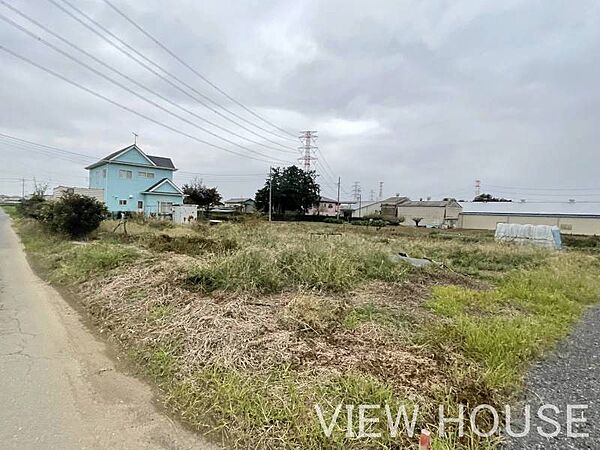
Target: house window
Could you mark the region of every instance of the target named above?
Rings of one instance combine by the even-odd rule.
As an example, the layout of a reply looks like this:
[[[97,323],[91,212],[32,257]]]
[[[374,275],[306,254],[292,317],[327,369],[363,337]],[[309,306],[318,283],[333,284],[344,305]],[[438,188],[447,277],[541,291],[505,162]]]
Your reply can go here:
[[[138,201],[137,204],[137,208],[139,209],[143,209],[143,201]]]
[[[328,208],[330,209],[334,207],[333,206],[332,204],[328,204]]]
[[[132,179],[132,171],[130,170],[126,170],[120,169],[119,172],[119,177],[125,179]]]
[[[102,172],[102,178],[106,178],[106,169],[103,169]]]
[[[152,172],[148,172],[140,171],[139,173],[138,171],[138,176],[142,178],[153,179],[155,174]]]
[[[121,199],[120,201],[119,199],[119,204],[120,206],[124,206],[127,205],[127,200]]]
[[[173,203],[171,202],[160,202],[159,207],[159,213],[162,214],[170,214],[172,211]]]

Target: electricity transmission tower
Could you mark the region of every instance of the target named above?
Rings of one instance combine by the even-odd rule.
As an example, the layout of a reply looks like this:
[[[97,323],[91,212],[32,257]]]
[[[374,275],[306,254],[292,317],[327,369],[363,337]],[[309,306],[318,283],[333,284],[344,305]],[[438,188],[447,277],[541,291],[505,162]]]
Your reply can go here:
[[[304,170],[308,172],[311,170],[311,163],[317,160],[315,153],[318,147],[315,145],[317,137],[317,131],[306,130],[301,132],[299,137],[302,143],[302,146],[298,147],[301,151],[301,155],[298,159],[302,162]]]
[[[360,182],[358,181],[354,181],[352,189],[354,201],[358,201],[359,197],[360,199],[361,191]]]
[[[481,181],[479,180],[475,180],[475,196],[479,196],[481,192]]]

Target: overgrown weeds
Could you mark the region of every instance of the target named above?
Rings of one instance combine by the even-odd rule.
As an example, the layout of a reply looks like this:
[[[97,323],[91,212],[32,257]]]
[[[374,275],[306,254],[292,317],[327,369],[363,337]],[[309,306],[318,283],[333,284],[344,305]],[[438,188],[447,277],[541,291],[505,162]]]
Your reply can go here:
[[[187,279],[188,287],[207,293],[217,290],[256,293],[272,293],[286,290],[309,289],[325,290],[333,292],[344,292],[362,282],[372,280],[399,281],[405,278],[409,268],[391,261],[388,255],[381,250],[368,248],[358,249],[345,245],[331,245],[331,243],[312,243],[283,246],[277,249],[251,247],[220,257],[211,259],[191,269]]]
[[[71,285],[99,327],[132,352],[138,365],[160,386],[166,403],[191,425],[222,440],[227,448],[406,448],[416,443],[402,428],[395,438],[384,432],[380,438],[357,438],[357,413],[354,409],[353,437],[348,437],[346,405],[375,404],[383,407],[371,413],[384,428],[387,420],[383,406],[422,410],[415,427],[435,430],[438,403],[446,406],[452,415],[461,403],[501,405],[517,393],[526,367],[565,334],[587,305],[596,301],[600,293],[600,265],[596,257],[575,251],[554,254],[528,248],[494,244],[487,235],[463,235],[444,231],[429,238],[425,230],[405,231],[330,224],[226,224],[217,227],[153,229],[144,224],[132,224],[126,239],[105,227],[97,242],[78,244],[48,236],[25,220],[18,225],[23,242],[35,258],[47,262],[51,278]],[[434,450],[492,449],[497,443],[469,435],[459,440],[452,434],[444,439],[434,438]],[[440,262],[440,267],[417,269],[394,263],[389,256],[400,251]],[[321,406],[328,422],[339,403],[345,406],[329,437],[323,433],[314,405]]]

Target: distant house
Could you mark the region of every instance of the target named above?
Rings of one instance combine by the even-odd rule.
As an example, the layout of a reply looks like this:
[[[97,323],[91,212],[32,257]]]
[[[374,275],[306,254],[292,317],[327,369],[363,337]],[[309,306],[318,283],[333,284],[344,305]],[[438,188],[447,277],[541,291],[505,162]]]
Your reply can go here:
[[[183,192],[172,182],[173,174],[176,169],[170,158],[147,155],[138,146],[134,144],[113,153],[86,168],[89,172],[89,188],[103,190],[103,200],[110,212],[142,212],[148,215],[164,215],[171,214],[173,205],[183,205]]]
[[[421,219],[418,226],[437,227],[447,227],[451,228],[457,225],[462,206],[454,199],[448,199],[440,201],[405,201],[397,205],[397,217],[404,217],[405,220],[403,225],[416,226],[415,219]]]
[[[52,195],[48,197],[51,200],[57,200],[68,194],[75,194],[82,195],[94,198],[101,202],[104,202],[104,189],[94,188],[73,187],[60,185],[54,188]]]
[[[335,217],[340,209],[340,203],[336,200],[326,197],[321,196],[318,201],[313,207],[309,209],[308,214],[311,215],[318,215],[322,216]]]
[[[252,198],[247,198],[242,197],[238,198],[230,198],[224,202],[225,209],[231,209],[239,213],[253,213],[256,211],[256,207],[255,202]]]

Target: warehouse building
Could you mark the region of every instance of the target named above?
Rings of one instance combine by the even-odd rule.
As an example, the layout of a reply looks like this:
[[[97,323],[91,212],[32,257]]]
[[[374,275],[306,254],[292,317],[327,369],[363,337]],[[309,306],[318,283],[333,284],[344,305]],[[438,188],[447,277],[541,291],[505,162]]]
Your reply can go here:
[[[418,226],[452,228],[457,225],[462,207],[455,199],[445,199],[441,201],[422,200],[416,201],[406,201],[402,202],[397,205],[397,217],[404,217],[404,225],[415,226],[418,221]]]
[[[565,202],[521,202],[461,202],[462,210],[458,222],[458,228],[473,229],[495,230],[497,223],[508,223],[542,225],[553,225],[558,226],[562,234],[600,235],[600,202],[571,201]]]

